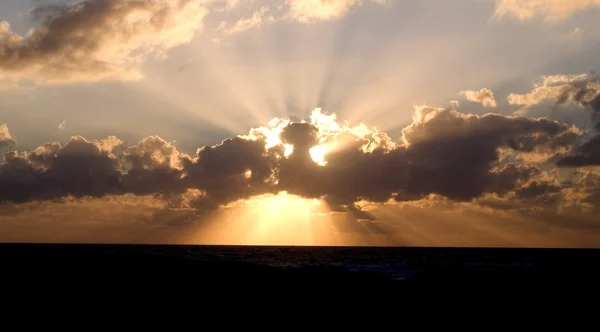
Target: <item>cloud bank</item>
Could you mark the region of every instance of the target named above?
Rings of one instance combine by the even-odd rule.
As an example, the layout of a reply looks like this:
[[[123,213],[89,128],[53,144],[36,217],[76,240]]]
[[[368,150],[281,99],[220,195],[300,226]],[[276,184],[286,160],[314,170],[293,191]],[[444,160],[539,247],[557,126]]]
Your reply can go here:
[[[346,211],[361,201],[378,203],[419,201],[435,195],[454,202],[468,202],[490,196],[528,198],[560,191],[563,184],[532,161],[540,158],[523,158],[518,162],[507,162],[506,155],[520,156],[539,155],[551,161],[574,149],[575,154],[586,145],[578,146],[582,134],[576,127],[555,121],[495,114],[477,115],[460,113],[457,109],[417,106],[412,124],[403,129],[401,138],[395,141],[385,133],[361,125],[353,127],[338,124],[334,115],[327,115],[315,110],[308,121],[291,121],[287,119],[274,119],[268,126],[252,129],[249,134],[227,139],[216,145],[200,147],[194,157],[178,152],[176,147],[157,136],[147,137],[133,146],[126,146],[116,136],[97,141],[75,136],[64,146],[57,142],[49,143],[27,152],[12,151],[6,154],[0,169],[0,202],[19,203],[68,197],[100,197],[112,195],[155,195],[203,211],[210,211],[233,202],[265,194],[284,192],[306,198],[322,199],[335,209]]]

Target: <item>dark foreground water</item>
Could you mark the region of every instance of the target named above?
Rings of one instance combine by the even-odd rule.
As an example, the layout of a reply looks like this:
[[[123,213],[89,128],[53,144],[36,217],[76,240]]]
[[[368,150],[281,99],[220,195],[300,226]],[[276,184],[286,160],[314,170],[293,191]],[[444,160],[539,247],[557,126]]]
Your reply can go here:
[[[296,283],[311,282],[358,283],[362,282],[422,285],[442,285],[484,283],[507,284],[523,283],[537,285],[546,282],[570,282],[582,284],[599,280],[600,249],[519,249],[489,248],[428,248],[326,247],[186,246],[146,245],[9,244],[0,244],[0,262],[3,272],[0,279],[33,283],[77,283],[91,280],[119,285],[153,283],[155,287],[168,283],[197,285],[204,281],[240,284],[267,281],[275,283],[292,281]]]

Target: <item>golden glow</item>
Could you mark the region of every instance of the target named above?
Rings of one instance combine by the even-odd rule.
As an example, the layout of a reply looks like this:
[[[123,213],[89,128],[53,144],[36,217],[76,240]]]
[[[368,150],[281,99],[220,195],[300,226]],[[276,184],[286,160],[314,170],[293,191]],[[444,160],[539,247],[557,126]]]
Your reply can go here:
[[[251,170],[247,170],[244,174],[244,175],[246,179],[250,179],[252,176],[252,172]]]
[[[325,156],[327,149],[325,146],[321,145],[313,147],[309,151],[309,152],[313,161],[319,165],[324,166],[326,165]]]
[[[299,121],[302,123],[309,123],[316,128],[317,145],[312,147],[309,152],[313,161],[319,165],[324,166],[328,163],[325,160],[326,154],[343,148],[352,141],[345,140],[339,140],[342,134],[348,134],[358,140],[359,139],[367,142],[360,148],[365,152],[370,152],[376,147],[387,146],[388,149],[394,149],[393,143],[385,141],[388,139],[386,135],[382,135],[377,129],[371,129],[362,123],[351,128],[346,121],[342,126],[337,122],[335,113],[331,114],[326,114],[322,113],[321,108],[315,108],[311,113],[309,121]],[[294,146],[290,144],[284,144],[281,139],[281,134],[284,128],[290,124],[290,119],[285,119],[275,118],[268,122],[268,126],[263,126],[251,129],[248,135],[240,135],[241,138],[251,140],[265,140],[265,148],[270,149],[276,147],[284,147],[284,157],[288,157],[294,152]]]
[[[288,157],[293,153],[293,149],[294,149],[293,145],[289,144],[284,144],[284,148],[285,148],[284,152],[284,156],[287,157]]]
[[[341,133],[342,129],[336,121],[336,114],[327,115],[322,113],[320,108],[315,108],[311,113],[310,120],[311,118],[311,124],[317,128],[318,132],[318,137],[320,144],[329,139],[335,138]]]
[[[316,199],[306,199],[295,195],[291,195],[284,191],[282,191],[277,194],[268,194],[257,196],[247,200],[242,201],[241,204],[248,206],[279,215],[292,213],[295,214],[309,215],[315,212],[315,208],[321,205],[320,201]],[[240,204],[240,202],[236,203],[232,205]]]
[[[191,241],[198,243],[256,245],[313,245],[330,243],[329,215],[319,213],[327,210],[327,206],[318,199],[306,199],[283,191],[276,194],[266,194],[243,200],[236,201],[222,208],[212,217],[210,222],[206,223],[197,230]]]

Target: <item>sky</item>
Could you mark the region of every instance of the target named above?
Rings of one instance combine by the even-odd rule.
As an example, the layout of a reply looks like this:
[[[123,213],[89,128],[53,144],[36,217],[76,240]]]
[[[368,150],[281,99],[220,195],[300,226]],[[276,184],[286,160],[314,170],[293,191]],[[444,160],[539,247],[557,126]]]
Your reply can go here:
[[[600,247],[600,63],[600,0],[255,0],[5,0],[0,3],[0,154],[0,241],[19,242],[185,243],[238,244]]]

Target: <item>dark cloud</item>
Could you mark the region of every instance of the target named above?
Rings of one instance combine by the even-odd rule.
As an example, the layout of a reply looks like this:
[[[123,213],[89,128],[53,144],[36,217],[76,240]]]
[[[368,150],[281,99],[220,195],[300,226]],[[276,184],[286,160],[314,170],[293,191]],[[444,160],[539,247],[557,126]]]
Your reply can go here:
[[[197,207],[208,208],[214,208],[233,201],[265,193],[276,192],[277,188],[274,178],[278,160],[282,157],[283,151],[279,149],[265,150],[265,140],[258,140],[254,141],[241,138],[225,139],[221,144],[212,147],[206,146],[199,149],[195,160],[185,159],[183,167],[186,174],[181,180],[187,188],[196,188],[201,190],[206,194],[192,204]]]
[[[575,144],[579,136],[573,127],[545,119],[532,119],[494,114],[480,115],[463,114],[454,109],[419,107],[413,123],[404,129],[400,140],[395,141],[384,133],[362,127],[340,127],[324,114],[314,114],[310,122],[279,121],[274,127],[253,129],[250,135],[227,139],[216,145],[199,148],[196,156],[188,156],[178,151],[175,146],[156,136],[150,136],[129,147],[115,137],[89,141],[81,137],[74,137],[64,146],[58,143],[48,143],[28,153],[10,152],[0,167],[0,202],[21,202],[52,199],[70,196],[77,197],[131,194],[143,196],[153,195],[167,201],[173,206],[183,205],[201,211],[210,211],[238,200],[265,194],[274,194],[282,191],[307,198],[322,198],[331,210],[348,212],[360,219],[371,220],[370,216],[360,211],[356,202],[417,201],[434,194],[456,202],[467,202],[491,193],[505,198],[514,195],[520,198],[556,189],[550,185],[531,182],[543,172],[535,165],[500,162],[499,150],[521,153],[543,152],[550,155]],[[325,149],[324,165],[313,161],[314,147]]]
[[[591,113],[592,120],[594,125],[595,134],[592,138],[585,142],[575,150],[574,154],[568,156],[558,161],[558,166],[569,167],[580,167],[594,165],[600,165],[600,83],[595,81],[597,83],[596,88],[591,90],[585,85],[575,93],[570,95],[566,98],[574,101],[589,109]],[[585,97],[596,94],[590,101]]]
[[[179,181],[183,174],[181,167],[182,159],[188,157],[182,154],[172,145],[157,136],[150,136],[142,140],[135,145],[123,151],[122,166],[126,172],[122,177],[121,182],[122,186],[126,191],[140,195],[156,194],[158,193],[167,194],[173,192],[183,192],[182,183]]]
[[[596,135],[596,136],[587,141],[577,148],[576,152],[572,155],[567,156],[563,158],[557,162],[558,165],[564,167],[581,167],[593,165],[600,165],[600,135]]]
[[[72,5],[65,1],[34,1],[35,6],[31,10],[29,13],[33,21],[45,23],[49,23],[51,19],[60,15],[63,15],[69,11],[69,9]]]
[[[108,148],[106,143],[101,141],[88,141],[81,137],[73,137],[67,145],[59,149],[57,144],[48,144],[30,153],[32,159],[30,160],[27,154],[19,154],[13,151],[5,156],[5,162],[0,167],[0,201],[12,201],[19,202],[49,199],[71,195],[76,197],[93,196],[99,197],[123,192],[120,184],[121,174],[117,168],[117,161]]]

